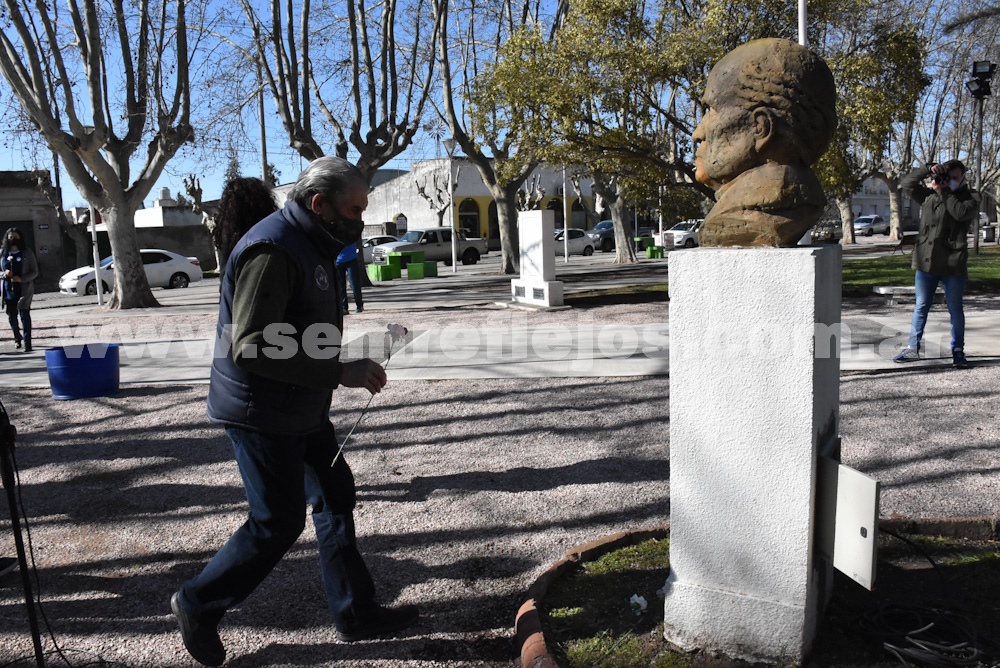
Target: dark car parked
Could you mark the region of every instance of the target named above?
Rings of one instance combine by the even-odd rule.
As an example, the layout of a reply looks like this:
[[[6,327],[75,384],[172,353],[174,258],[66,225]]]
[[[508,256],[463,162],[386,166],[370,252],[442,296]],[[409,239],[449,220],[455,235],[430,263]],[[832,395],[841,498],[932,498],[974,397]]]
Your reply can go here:
[[[608,220],[600,222],[591,230],[586,234],[594,241],[594,246],[604,252],[609,252],[614,251],[616,246],[613,221]]]

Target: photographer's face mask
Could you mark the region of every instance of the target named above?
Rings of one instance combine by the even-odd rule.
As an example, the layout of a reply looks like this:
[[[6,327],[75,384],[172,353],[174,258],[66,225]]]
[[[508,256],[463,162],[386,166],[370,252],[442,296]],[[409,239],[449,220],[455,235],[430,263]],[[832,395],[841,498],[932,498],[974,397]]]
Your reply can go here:
[[[953,191],[959,189],[964,183],[964,175],[956,175],[952,174],[950,179],[948,183],[949,188]]]

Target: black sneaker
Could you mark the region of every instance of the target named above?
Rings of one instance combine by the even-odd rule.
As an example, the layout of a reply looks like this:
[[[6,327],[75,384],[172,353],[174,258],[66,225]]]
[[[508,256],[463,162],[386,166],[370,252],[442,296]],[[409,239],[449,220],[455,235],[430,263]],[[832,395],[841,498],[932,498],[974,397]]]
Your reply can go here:
[[[397,608],[379,607],[375,615],[372,619],[353,628],[345,630],[337,629],[336,634],[339,640],[343,642],[354,642],[390,634],[415,624],[419,618],[418,608],[413,605],[405,605]]]
[[[187,614],[180,603],[179,592],[172,595],[170,603],[171,608],[177,620],[185,647],[193,658],[201,664],[209,666],[220,666],[225,662],[226,652],[218,633],[217,625],[204,623],[204,620],[199,620]]]
[[[969,365],[962,349],[955,349],[952,351],[953,363],[953,367],[957,369],[967,369]]]

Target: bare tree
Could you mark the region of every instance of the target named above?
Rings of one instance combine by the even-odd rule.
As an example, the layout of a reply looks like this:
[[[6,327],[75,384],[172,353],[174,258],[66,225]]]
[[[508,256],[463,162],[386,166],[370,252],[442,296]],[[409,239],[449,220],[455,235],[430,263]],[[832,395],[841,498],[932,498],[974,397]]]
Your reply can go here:
[[[217,271],[221,274],[225,268],[224,259],[218,242],[217,235],[217,229],[215,213],[205,209],[203,205],[203,192],[198,178],[193,173],[183,179],[185,191],[191,199],[192,212],[201,216],[203,225],[207,228],[213,240]]]
[[[61,16],[56,3],[5,0],[6,22],[0,32],[0,71],[51,150],[60,157],[72,182],[87,201],[99,211],[107,227],[115,264],[115,291],[109,302],[110,309],[156,306],[143,269],[133,221],[134,213],[181,145],[195,138],[190,119],[189,51],[186,0],[130,3],[114,0],[107,4],[91,0],[71,0]],[[136,177],[132,178],[133,156],[144,142],[148,150]],[[74,87],[82,81],[85,91]]]
[[[584,210],[585,215],[588,221],[587,228],[591,228],[597,225],[600,220],[600,216],[597,210],[600,198],[599,193],[592,207],[587,199],[583,197],[582,190],[580,186],[581,175],[575,173],[570,176],[570,180],[577,195],[578,199]]]
[[[327,154],[323,146],[331,144],[335,154],[346,159],[351,146],[360,154],[358,166],[370,179],[375,171],[405,150],[420,127],[420,120],[429,96],[434,69],[435,30],[425,30],[425,0],[415,0],[414,4],[401,6],[398,0],[387,0],[377,5],[379,12],[371,11],[362,0],[346,0],[346,17],[336,17],[313,10],[309,0],[301,0],[296,28],[293,0],[272,0],[269,24],[259,18],[248,0],[240,0],[253,34],[255,55],[263,70],[264,85],[268,86],[292,148],[309,161]],[[320,55],[312,53],[312,33],[316,24],[339,26],[348,53],[342,53],[337,41],[324,41]],[[349,102],[341,107],[335,103],[345,99]],[[325,122],[314,127],[317,118]]]
[[[505,123],[508,132],[491,132],[488,137],[470,131],[464,110],[456,103],[461,99],[468,99],[480,60],[489,56],[480,52],[480,48],[488,49],[490,55],[495,55],[503,41],[516,27],[538,19],[537,6],[526,0],[519,8],[510,0],[506,0],[497,7],[493,5],[481,6],[474,1],[467,7],[465,32],[449,29],[449,0],[433,0],[439,41],[439,63],[443,94],[443,109],[441,113],[453,137],[471,162],[475,165],[496,204],[501,247],[501,274],[513,274],[519,271],[519,244],[517,230],[517,194],[521,186],[539,163],[532,157],[530,148],[519,145],[516,124]],[[454,48],[460,50],[463,69],[456,73],[451,68],[451,52]],[[475,30],[480,21],[491,29],[491,36],[483,40]],[[461,76],[457,92],[454,82],[455,75]],[[492,9],[498,9],[497,14],[486,18]]]
[[[447,179],[444,184],[439,182],[438,173],[434,172],[432,176],[432,194],[427,193],[427,180],[422,184],[417,180],[414,181],[418,194],[427,201],[430,207],[436,214],[438,218],[438,227],[445,227],[445,217],[447,213],[453,205],[448,188]],[[454,180],[457,182],[462,169],[459,167]]]
[[[525,211],[538,210],[545,195],[545,189],[540,187],[541,176],[537,174],[527,181],[518,189],[517,196],[517,205],[519,211]]]

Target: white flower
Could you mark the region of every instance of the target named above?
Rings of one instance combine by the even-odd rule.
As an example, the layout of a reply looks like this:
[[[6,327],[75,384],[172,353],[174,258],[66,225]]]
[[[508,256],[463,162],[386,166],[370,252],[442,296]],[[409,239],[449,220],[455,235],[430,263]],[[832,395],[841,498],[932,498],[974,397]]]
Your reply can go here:
[[[405,337],[410,332],[407,328],[399,324],[388,324],[387,329],[393,343]]]
[[[643,614],[647,608],[647,602],[645,598],[637,594],[633,594],[630,600],[630,604],[633,611],[637,616]]]

